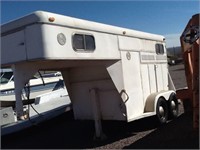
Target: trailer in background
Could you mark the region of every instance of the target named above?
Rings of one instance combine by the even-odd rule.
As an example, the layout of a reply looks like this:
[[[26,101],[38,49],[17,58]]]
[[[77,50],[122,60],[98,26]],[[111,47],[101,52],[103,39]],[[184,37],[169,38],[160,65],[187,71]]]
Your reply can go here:
[[[190,105],[191,103],[192,108],[188,108],[192,110],[193,114],[193,127],[197,132],[199,128],[199,56],[199,46],[200,42],[199,37],[199,28],[200,28],[199,24],[199,20],[200,14],[197,14],[192,16],[192,17],[188,22],[180,38],[181,45],[183,58],[185,70],[186,79],[188,88],[184,89],[178,89],[177,92],[177,97],[183,101],[184,103],[188,100]]]
[[[102,137],[101,120],[122,120],[128,122],[149,116],[156,115],[161,123],[165,123],[169,117],[177,117],[178,113],[178,103],[174,89],[173,83],[169,75],[168,70],[167,58],[165,44],[165,40],[163,36],[132,30],[103,24],[69,17],[42,11],[38,11],[31,14],[3,25],[1,30],[2,46],[2,67],[12,66],[15,77],[16,108],[18,116],[22,117],[24,113],[22,108],[21,91],[28,82],[32,75],[39,70],[56,70],[61,71],[71,100],[75,119],[83,120],[88,119],[95,120],[96,137]]]

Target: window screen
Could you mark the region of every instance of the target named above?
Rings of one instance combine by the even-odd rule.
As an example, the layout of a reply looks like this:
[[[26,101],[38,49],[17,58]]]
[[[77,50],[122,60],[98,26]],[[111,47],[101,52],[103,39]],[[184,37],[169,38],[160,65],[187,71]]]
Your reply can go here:
[[[73,39],[73,46],[74,50],[81,51],[94,51],[95,49],[95,40],[93,36],[92,35],[78,34],[74,34]]]
[[[160,55],[164,54],[164,48],[163,44],[156,44],[155,47],[157,55],[158,54],[162,54]]]
[[[84,36],[79,34],[75,34],[73,38],[73,45],[76,50],[79,49],[84,49],[85,45],[84,47]]]
[[[95,48],[95,44],[94,37],[89,35],[85,35],[86,47],[87,50],[94,50]]]

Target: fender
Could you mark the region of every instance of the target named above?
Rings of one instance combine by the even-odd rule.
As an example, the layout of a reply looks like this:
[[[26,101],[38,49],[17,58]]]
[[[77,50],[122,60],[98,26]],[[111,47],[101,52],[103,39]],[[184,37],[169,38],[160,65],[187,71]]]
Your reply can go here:
[[[176,95],[175,91],[171,90],[167,91],[162,91],[155,93],[153,93],[147,97],[146,104],[145,102],[144,112],[155,112],[156,110],[156,106],[157,102],[160,97],[164,97],[166,101],[167,100],[168,101],[171,94],[171,93],[175,93]]]

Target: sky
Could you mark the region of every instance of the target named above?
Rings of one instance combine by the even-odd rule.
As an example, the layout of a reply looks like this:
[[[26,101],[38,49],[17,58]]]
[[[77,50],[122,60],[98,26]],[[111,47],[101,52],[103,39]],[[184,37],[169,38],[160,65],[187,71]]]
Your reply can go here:
[[[88,20],[107,24],[141,31],[162,35],[166,37],[166,41],[167,47],[173,47],[180,46],[179,38],[190,18],[195,14],[200,13],[200,0],[170,0],[166,1],[152,0],[145,0],[137,1],[133,0],[125,1],[86,1],[82,0],[76,1],[61,0],[59,1],[53,0],[49,1],[45,0],[41,1],[35,0],[36,1],[20,0],[1,0],[1,24],[5,24],[5,23],[26,15],[38,10],[42,10],[64,15]]]

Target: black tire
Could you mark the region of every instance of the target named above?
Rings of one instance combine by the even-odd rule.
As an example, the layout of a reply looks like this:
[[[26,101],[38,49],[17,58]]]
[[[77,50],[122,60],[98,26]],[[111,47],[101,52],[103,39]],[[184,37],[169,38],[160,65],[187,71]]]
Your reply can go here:
[[[168,119],[168,108],[167,101],[164,99],[166,98],[160,97],[157,102],[156,109],[156,113],[158,121],[162,124],[166,123]]]
[[[178,101],[176,97],[176,94],[174,93],[172,93],[169,98],[168,102],[169,116],[170,119],[173,119],[178,117],[178,113],[179,109],[178,105]]]

